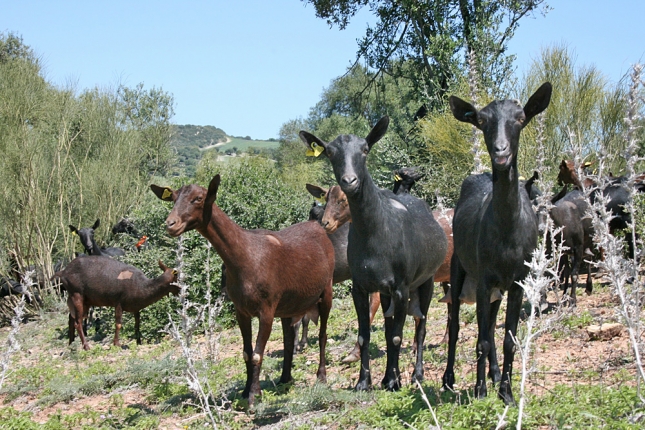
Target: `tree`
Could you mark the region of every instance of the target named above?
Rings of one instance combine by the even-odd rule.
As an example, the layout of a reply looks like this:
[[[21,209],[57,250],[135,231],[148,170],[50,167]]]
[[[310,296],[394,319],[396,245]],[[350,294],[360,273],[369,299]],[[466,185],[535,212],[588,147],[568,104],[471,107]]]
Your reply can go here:
[[[52,258],[71,256],[78,241],[71,236],[68,226],[92,222],[98,217],[107,225],[130,212],[139,201],[149,182],[149,173],[171,162],[167,139],[172,111],[172,97],[160,90],[145,91],[141,85],[134,89],[122,87],[118,90],[94,88],[80,92],[73,87],[59,88],[46,81],[41,72],[38,60],[30,49],[18,36],[0,34],[0,152],[0,201],[0,251],[11,250],[15,252],[20,263],[37,263],[42,268],[51,267]]]
[[[372,86],[380,75],[391,75],[396,82],[407,81],[412,85],[415,93],[422,94],[431,109],[444,105],[445,96],[460,74],[466,69],[465,54],[472,50],[476,53],[482,86],[486,88],[499,88],[511,74],[514,56],[507,54],[507,44],[518,27],[521,19],[539,10],[546,11],[545,0],[516,0],[512,1],[476,0],[438,0],[423,2],[416,0],[302,0],[314,6],[318,17],[326,19],[329,25],[344,29],[358,10],[367,6],[379,20],[374,27],[368,27],[357,52],[357,64],[362,58],[368,67],[378,72],[365,88]]]

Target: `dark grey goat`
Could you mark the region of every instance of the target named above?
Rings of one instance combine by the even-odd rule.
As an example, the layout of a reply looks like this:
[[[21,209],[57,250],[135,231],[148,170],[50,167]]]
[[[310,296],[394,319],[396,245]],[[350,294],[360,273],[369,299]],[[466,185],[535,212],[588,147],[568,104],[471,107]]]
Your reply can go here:
[[[126,255],[123,249],[114,247],[100,248],[97,244],[94,238],[94,232],[100,225],[100,219],[97,219],[92,227],[89,227],[78,229],[72,225],[69,225],[70,230],[78,236],[84,248],[87,255],[107,256],[112,257]]]
[[[476,287],[477,318],[478,324],[476,398],[486,397],[486,360],[490,361],[490,375],[494,383],[500,382],[498,395],[508,404],[514,403],[511,387],[512,367],[515,349],[514,337],[516,333],[524,291],[516,282],[524,279],[528,271],[525,261],[531,260],[538,238],[537,219],[527,193],[520,185],[517,161],[520,133],[529,121],[549,105],[552,89],[550,83],[545,83],[530,97],[523,109],[518,101],[496,100],[480,110],[455,96],[449,97],[450,107],[457,120],[470,123],[481,130],[492,162],[492,174],[471,175],[463,181],[453,220],[454,250],[451,271],[452,314],[450,324],[448,360],[443,379],[443,387],[452,390],[454,385],[454,366],[459,325],[460,294],[464,288]],[[500,375],[495,346],[494,331],[501,300],[490,301],[495,292],[508,291],[508,305],[505,322],[504,355],[503,371]]]
[[[403,327],[408,309],[422,320],[416,327],[415,336],[418,345],[413,380],[423,379],[422,347],[426,330],[426,317],[433,291],[433,276],[442,262],[447,250],[447,241],[444,233],[426,202],[406,193],[397,196],[392,191],[379,189],[374,183],[366,167],[366,160],[372,146],[383,137],[389,124],[389,117],[382,117],[365,139],[352,135],[342,135],[328,143],[305,131],[300,131],[300,137],[315,154],[321,148],[330,161],[337,181],[347,197],[352,219],[349,232],[347,255],[353,282],[352,295],[358,316],[361,363],[356,390],[368,390],[371,384],[368,349],[370,337],[369,310],[369,293],[381,292],[381,305],[384,312],[387,349],[387,364],[382,386],[389,390],[398,390],[401,385],[399,362]]]
[[[568,248],[563,254],[559,263],[559,271],[564,282],[564,293],[569,289],[569,278],[571,278],[569,305],[575,306],[577,301],[576,294],[579,272],[584,260],[585,253],[592,253],[594,248],[593,239],[594,232],[591,220],[587,214],[590,209],[590,205],[581,191],[577,190],[567,191],[566,183],[562,190],[550,199],[553,206],[549,211],[549,215],[553,221],[555,228],[563,228],[556,238],[556,242],[561,242]],[[540,236],[545,234],[545,210],[538,210]],[[587,262],[587,270],[586,291],[589,295],[592,291],[591,263]],[[547,250],[550,254],[551,239],[547,234]]]
[[[115,308],[115,334],[113,344],[119,346],[119,333],[121,328],[123,311],[134,313],[135,319],[135,330],[137,343],[141,345],[140,322],[140,311],[171,293],[175,295],[179,294],[179,288],[175,283],[177,279],[177,271],[166,267],[160,260],[159,265],[163,272],[158,278],[148,279],[141,270],[114,259],[103,256],[82,256],[71,261],[64,270],[57,272],[52,276],[52,281],[61,283],[68,295],[67,301],[69,312],[69,344],[73,342],[75,328],[78,333],[84,349],[89,350],[89,345],[85,337],[82,325],[82,319],[86,317],[90,306]]]

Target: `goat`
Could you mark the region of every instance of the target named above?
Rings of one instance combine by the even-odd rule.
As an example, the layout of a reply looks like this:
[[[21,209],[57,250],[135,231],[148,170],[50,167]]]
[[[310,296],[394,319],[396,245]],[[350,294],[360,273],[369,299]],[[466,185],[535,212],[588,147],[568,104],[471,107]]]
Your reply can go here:
[[[120,233],[130,235],[136,237],[138,236],[138,232],[132,220],[126,217],[120,220],[119,222],[113,225],[111,230],[113,235]]]
[[[486,396],[486,360],[490,360],[490,375],[495,383],[500,382],[498,395],[507,404],[514,403],[511,387],[512,368],[515,349],[514,343],[524,291],[517,283],[529,273],[525,261],[530,260],[538,238],[537,219],[527,193],[520,189],[517,161],[520,132],[533,117],[543,111],[549,105],[552,89],[547,81],[529,99],[524,108],[515,100],[496,100],[480,110],[455,96],[449,98],[451,111],[457,120],[470,123],[482,131],[492,165],[492,174],[471,175],[463,181],[453,220],[454,252],[451,264],[451,283],[452,305],[447,366],[442,379],[444,389],[454,390],[454,366],[459,325],[460,296],[463,290],[476,286],[476,298],[478,329],[477,352],[477,374],[475,396],[479,398]],[[494,341],[495,322],[501,301],[495,295],[508,290],[508,304],[505,323],[504,356],[503,372],[500,376]]]
[[[305,131],[299,133],[301,138],[314,154],[322,152],[329,158],[337,181],[346,196],[352,219],[349,232],[347,253],[353,285],[352,294],[358,317],[361,362],[359,378],[355,389],[368,390],[371,384],[368,347],[370,338],[369,307],[368,295],[378,291],[382,294],[381,305],[384,312],[387,349],[387,364],[382,386],[388,390],[400,389],[399,357],[402,339],[402,331],[408,309],[422,320],[414,333],[417,344],[416,362],[413,378],[418,381],[423,378],[422,346],[425,337],[427,312],[433,292],[433,277],[444,258],[447,248],[447,240],[426,202],[408,194],[396,195],[388,190],[380,190],[374,183],[366,167],[366,158],[372,146],[384,136],[389,124],[389,119],[386,115],[374,126],[366,138],[350,135],[342,135],[328,143]]]
[[[333,279],[334,284],[339,283],[351,278],[347,257],[347,249],[349,226],[348,224],[328,236],[334,248],[335,261]],[[296,340],[298,337],[298,330],[302,325],[302,334],[300,339],[296,344],[296,350],[303,350],[307,343],[309,318],[306,314],[300,322],[296,324]],[[325,205],[319,205],[314,201],[309,213],[309,221],[313,220],[320,223],[324,214]],[[325,201],[328,190],[312,184],[306,184],[306,187],[310,194],[315,197],[318,201]]]
[[[296,224],[279,231],[257,230],[246,230],[237,225],[214,203],[220,183],[220,174],[211,179],[208,190],[198,185],[186,185],[175,191],[167,187],[151,186],[152,191],[162,200],[174,202],[174,206],[166,220],[166,229],[169,235],[176,237],[187,231],[195,229],[210,242],[222,259],[226,267],[226,290],[235,307],[237,320],[243,337],[243,356],[246,363],[247,377],[243,397],[248,399],[250,406],[261,392],[259,378],[265,348],[275,316],[281,318],[284,341],[284,360],[280,383],[290,383],[295,339],[294,323],[307,313],[320,314],[320,332],[319,337],[320,355],[317,376],[321,382],[326,382],[325,352],[327,337],[327,322],[332,303],[332,279],[334,267],[334,252],[333,247],[325,232],[317,222],[309,221]],[[258,317],[260,321],[255,348],[252,347],[251,317]]]
[[[87,255],[107,256],[112,257],[125,255],[123,249],[114,247],[100,248],[97,244],[94,238],[94,231],[100,226],[100,219],[97,219],[92,227],[78,229],[72,225],[69,225],[70,230],[79,237]]]
[[[556,242],[561,242],[568,248],[562,256],[560,263],[560,272],[564,279],[564,292],[569,288],[569,276],[571,279],[571,287],[569,304],[574,307],[577,301],[576,292],[578,281],[578,276],[585,252],[590,252],[593,248],[593,226],[587,214],[590,209],[590,205],[580,190],[573,190],[567,193],[567,185],[551,199],[552,206],[548,213],[554,223],[554,227],[562,229],[556,238]],[[545,212],[541,207],[538,211],[538,230],[540,235],[545,235]],[[586,291],[589,295],[592,291],[591,265],[587,263]],[[550,248],[551,240],[547,237],[547,251],[551,252]]]
[[[39,292],[20,282],[8,277],[0,276],[0,298],[13,295],[24,295],[26,304],[31,304],[34,300],[40,305],[44,304],[40,296]]]
[[[135,331],[137,344],[141,345],[140,322],[140,311],[159,300],[170,293],[175,295],[179,294],[179,288],[175,283],[177,279],[177,271],[166,267],[160,260],[159,267],[163,270],[163,274],[153,279],[148,279],[141,270],[114,259],[103,256],[84,256],[75,259],[67,265],[65,269],[54,274],[51,280],[61,283],[68,295],[67,301],[69,312],[69,344],[74,341],[74,329],[78,333],[84,349],[89,351],[89,345],[83,331],[82,320],[86,317],[90,306],[99,307],[115,307],[115,333],[113,344],[119,346],[119,333],[122,326],[122,311],[133,313],[135,318]]]
[[[613,217],[609,224],[610,234],[615,235],[617,231],[626,230],[631,222],[631,214],[625,210],[625,205],[629,199],[629,192],[623,176],[615,177],[613,175],[608,178],[608,184],[602,191],[603,195],[608,196],[610,200],[606,208],[612,213]],[[577,190],[582,191],[592,187],[596,188],[589,195],[592,206],[599,191],[596,187],[598,186],[592,179],[587,177],[582,182],[579,178],[573,160],[563,160],[559,166],[558,185],[568,184],[572,184]],[[634,245],[631,234],[626,234],[629,258],[633,258],[634,252]],[[640,175],[633,184],[639,193],[645,191],[645,186]],[[589,163],[585,163],[584,168],[588,167]]]
[[[333,185],[326,194],[327,202],[322,223],[328,234],[334,234],[342,227],[352,220],[346,197],[339,185]],[[444,211],[436,210],[432,212],[433,216],[438,222],[446,235],[448,246],[444,260],[434,276],[434,282],[440,283],[444,291],[444,297],[439,302],[446,302],[448,307],[448,317],[450,313],[451,303],[449,292],[450,270],[450,260],[453,252],[452,231],[453,208]],[[396,178],[394,188],[398,194],[408,192],[415,181],[422,177],[418,176],[412,181],[405,180],[416,176],[408,168],[395,171]],[[380,304],[380,294],[376,292],[370,295],[370,308],[369,321],[370,327]],[[354,348],[347,357],[342,360],[343,363],[351,363],[360,360],[360,346],[357,341]],[[448,343],[448,324],[441,343]],[[412,350],[416,350],[417,343],[415,339]]]

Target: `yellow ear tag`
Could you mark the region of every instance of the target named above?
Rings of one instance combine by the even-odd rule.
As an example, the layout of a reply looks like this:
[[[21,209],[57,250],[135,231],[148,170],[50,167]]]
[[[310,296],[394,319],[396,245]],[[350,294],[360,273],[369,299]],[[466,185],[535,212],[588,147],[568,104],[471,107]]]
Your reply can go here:
[[[318,157],[324,150],[324,147],[323,147],[312,141],[311,146],[312,149],[308,150],[307,151],[305,155],[308,156]]]
[[[402,181],[402,178],[397,174],[395,174],[394,179],[395,177],[395,181]]]
[[[518,180],[526,180],[526,178],[522,176],[519,176]]]
[[[167,188],[165,188],[162,195],[162,200],[165,200],[172,196],[172,192]]]
[[[76,231],[72,231],[72,235],[76,235],[77,234]]]
[[[323,197],[314,197],[314,199],[322,205],[326,204],[326,196],[321,196]]]

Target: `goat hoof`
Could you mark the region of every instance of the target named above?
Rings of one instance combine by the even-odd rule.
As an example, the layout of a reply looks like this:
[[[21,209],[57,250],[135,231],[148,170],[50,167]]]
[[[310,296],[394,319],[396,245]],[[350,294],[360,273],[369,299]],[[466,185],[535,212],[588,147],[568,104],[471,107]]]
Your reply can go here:
[[[370,388],[370,383],[367,381],[369,380],[364,380],[360,381],[356,384],[355,389],[357,391],[368,391]]]
[[[325,384],[327,383],[326,371],[319,371],[317,374],[317,378],[318,382]]]
[[[400,382],[397,378],[389,379],[384,378],[384,379],[381,384],[382,388],[386,390],[387,391],[396,391],[400,390],[401,386]]]
[[[454,381],[455,383],[454,373],[444,373],[443,377],[442,378],[442,389],[453,392],[454,390]]]

